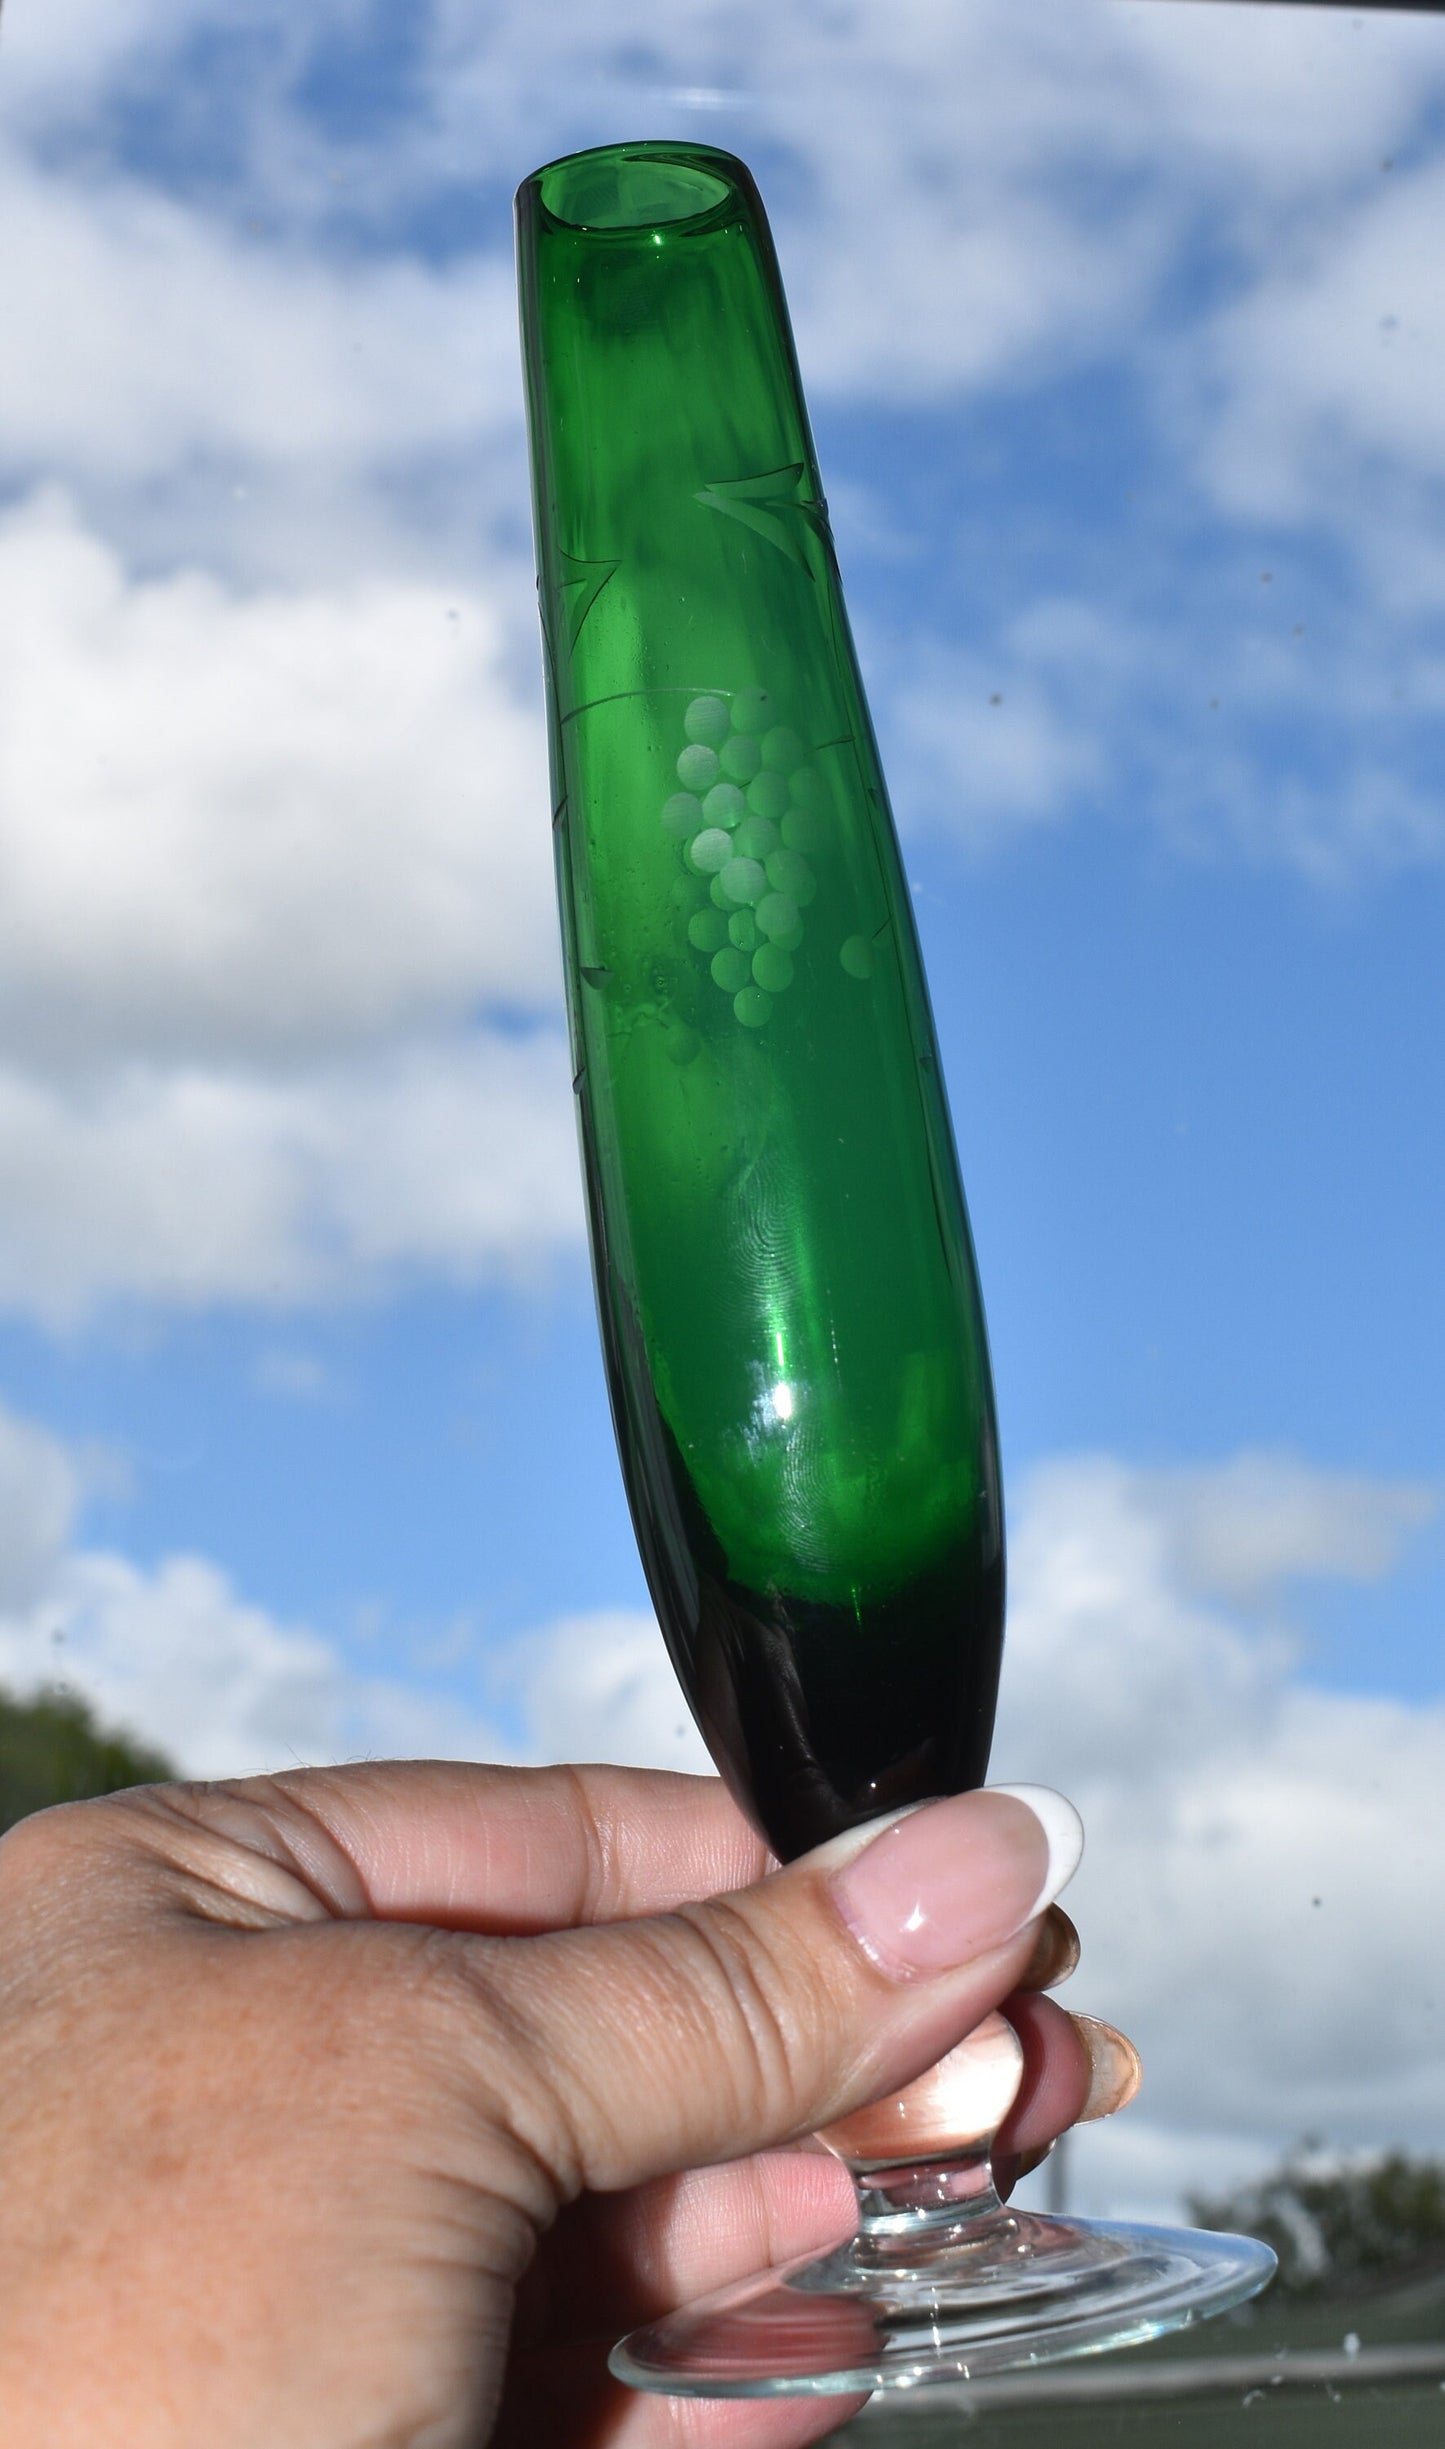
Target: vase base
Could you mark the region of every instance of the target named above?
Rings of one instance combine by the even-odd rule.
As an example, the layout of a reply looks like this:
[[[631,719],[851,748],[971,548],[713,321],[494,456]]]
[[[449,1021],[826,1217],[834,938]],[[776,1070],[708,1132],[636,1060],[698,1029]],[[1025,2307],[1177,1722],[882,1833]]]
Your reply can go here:
[[[687,2397],[744,2397],[845,2393],[963,2381],[1141,2342],[1219,2313],[1259,2292],[1276,2268],[1273,2253],[1257,2240],[1207,2232],[1005,2212],[911,2257],[901,2246],[892,2260],[886,2239],[857,2240],[825,2257],[807,2257],[723,2290],[627,2336],[612,2353],[611,2371],[634,2388]]]

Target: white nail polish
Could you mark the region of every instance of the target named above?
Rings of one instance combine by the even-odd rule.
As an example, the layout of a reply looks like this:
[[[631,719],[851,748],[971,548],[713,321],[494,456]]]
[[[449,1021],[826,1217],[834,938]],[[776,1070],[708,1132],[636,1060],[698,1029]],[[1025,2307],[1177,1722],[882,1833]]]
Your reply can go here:
[[[808,1859],[831,1876],[857,1857],[884,1831],[929,1806],[926,1802],[907,1805],[844,1832],[814,1849]]]
[[[1043,1886],[1027,1920],[1035,1918],[1057,1899],[1076,1871],[1084,1851],[1084,1828],[1079,1814],[1068,1800],[1052,1788],[1030,1784],[1004,1784],[987,1789],[1017,1799],[1033,1812],[1044,1829],[1048,1845],[1048,1862]]]

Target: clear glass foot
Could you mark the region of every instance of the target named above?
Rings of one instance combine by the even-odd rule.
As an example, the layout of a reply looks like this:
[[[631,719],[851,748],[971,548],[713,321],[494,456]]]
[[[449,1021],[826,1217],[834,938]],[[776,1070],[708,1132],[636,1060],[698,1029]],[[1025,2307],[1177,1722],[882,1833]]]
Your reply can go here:
[[[1259,2291],[1275,2270],[1274,2254],[1256,2240],[1218,2234],[1030,2214],[1001,2205],[992,2185],[987,2146],[1018,2080],[1021,2062],[1015,2037],[1001,2018],[992,2018],[920,2084],[833,2130],[824,2138],[850,2162],[860,2191],[860,2230],[847,2246],[748,2279],[631,2334],[612,2352],[612,2372],[634,2387],[677,2395],[722,2397],[854,2392],[975,2378],[1147,2340],[1226,2309]],[[933,2128],[948,2099],[987,2108],[988,2129],[940,2154],[880,2160],[871,2153]]]

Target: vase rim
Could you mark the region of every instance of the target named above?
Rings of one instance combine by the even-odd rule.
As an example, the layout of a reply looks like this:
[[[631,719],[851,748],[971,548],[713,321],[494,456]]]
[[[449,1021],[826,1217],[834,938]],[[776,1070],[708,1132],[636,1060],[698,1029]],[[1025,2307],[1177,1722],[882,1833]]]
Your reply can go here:
[[[735,195],[742,166],[724,152],[682,141],[649,140],[608,145],[565,156],[538,169],[523,185],[536,191],[550,220],[576,230],[619,235],[672,228],[706,219]]]

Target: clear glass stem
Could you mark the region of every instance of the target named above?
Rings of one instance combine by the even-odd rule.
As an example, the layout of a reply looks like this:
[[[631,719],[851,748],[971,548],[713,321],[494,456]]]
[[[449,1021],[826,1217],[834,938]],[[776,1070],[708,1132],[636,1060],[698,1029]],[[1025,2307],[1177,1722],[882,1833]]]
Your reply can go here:
[[[988,2140],[949,2155],[855,2175],[859,2207],[859,2225],[850,2252],[858,2273],[907,2275],[947,2254],[955,2281],[962,2260],[1008,2258],[1020,2250],[1021,2221],[1001,2202],[994,2185]]]
[[[849,2168],[859,2195],[858,2250],[896,2261],[900,2251],[912,2256],[915,2237],[921,2250],[976,2234],[998,2239],[1010,2216],[1001,2205],[993,2182],[991,2154],[995,2134],[1013,2102],[1023,2073],[1023,2054],[1017,2036],[1002,2015],[994,2013],[907,2089],[831,2125],[819,2137]]]
[[[891,2241],[915,2232],[935,2237],[944,2230],[978,2230],[1000,2217],[1007,2217],[993,2184],[989,2140],[961,2152],[884,2169],[855,2173],[859,2206],[858,2238],[864,2241]]]

